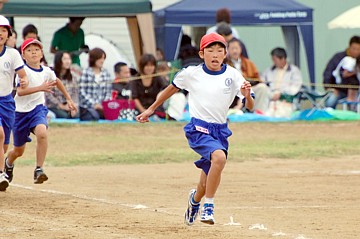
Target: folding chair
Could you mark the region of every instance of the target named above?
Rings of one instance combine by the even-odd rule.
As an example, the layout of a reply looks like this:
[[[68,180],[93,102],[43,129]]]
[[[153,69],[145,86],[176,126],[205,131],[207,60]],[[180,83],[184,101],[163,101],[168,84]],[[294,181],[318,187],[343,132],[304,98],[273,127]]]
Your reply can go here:
[[[354,105],[356,106],[356,111],[359,115],[360,113],[360,95],[359,93],[357,100],[355,101],[347,101],[346,97],[339,100],[338,103],[342,105],[342,109],[345,111],[347,111],[349,107],[349,106]]]
[[[300,110],[301,108],[301,102],[305,100],[309,100],[312,105],[312,109],[307,113],[306,117],[308,117],[316,111],[314,110],[322,109],[326,108],[325,105],[326,100],[330,97],[330,92],[319,93],[318,91],[313,90],[308,87],[303,85],[300,90],[295,97],[293,101],[294,106],[296,110]]]

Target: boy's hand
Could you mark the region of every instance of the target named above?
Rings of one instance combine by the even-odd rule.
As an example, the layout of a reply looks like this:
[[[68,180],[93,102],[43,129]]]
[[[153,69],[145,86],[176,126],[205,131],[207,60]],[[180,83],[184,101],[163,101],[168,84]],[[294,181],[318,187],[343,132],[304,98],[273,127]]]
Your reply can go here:
[[[20,78],[20,82],[18,83],[20,83],[20,87],[22,88],[26,88],[24,87],[28,86],[29,81],[28,80],[27,78]]]
[[[251,87],[251,85],[249,81],[244,81],[243,85],[241,85],[240,91],[242,95],[246,98],[250,97]]]
[[[70,99],[68,100],[67,101],[67,105],[69,108],[72,114],[74,112],[76,115],[77,109],[77,108],[73,101]]]
[[[40,86],[41,90],[42,91],[50,93],[53,93],[52,89],[56,86],[57,82],[55,81],[46,81]]]
[[[136,120],[141,123],[144,123],[149,122],[149,117],[155,112],[153,111],[148,109],[146,110],[142,113],[136,117]]]

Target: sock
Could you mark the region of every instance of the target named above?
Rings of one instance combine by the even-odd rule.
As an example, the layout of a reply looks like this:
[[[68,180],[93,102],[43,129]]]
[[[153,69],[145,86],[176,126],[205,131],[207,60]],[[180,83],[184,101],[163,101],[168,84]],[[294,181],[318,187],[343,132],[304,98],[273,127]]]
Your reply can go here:
[[[196,205],[200,204],[200,202],[196,202],[194,199],[194,197],[191,198],[191,203],[192,205]]]
[[[205,204],[214,204],[214,198],[209,198],[205,197],[204,205]]]
[[[14,165],[10,165],[8,161],[8,158],[6,158],[5,161],[5,163],[8,168],[12,168],[13,166]]]

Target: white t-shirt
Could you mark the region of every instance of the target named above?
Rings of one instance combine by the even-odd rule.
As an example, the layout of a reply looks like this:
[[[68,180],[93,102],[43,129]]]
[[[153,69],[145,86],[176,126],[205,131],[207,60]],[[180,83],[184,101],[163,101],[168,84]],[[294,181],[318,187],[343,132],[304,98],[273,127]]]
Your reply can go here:
[[[214,72],[206,68],[205,64],[201,64],[197,66],[189,66],[178,73],[173,81],[173,85],[180,89],[184,89],[189,92],[188,97],[190,116],[211,123],[217,123],[222,124],[227,122],[227,114],[230,106],[236,95],[241,99],[245,98],[240,91],[241,86],[245,80],[241,74],[234,68],[225,64],[223,66],[221,70]]]
[[[29,82],[28,87],[36,87],[42,85],[46,81],[52,81],[56,80],[56,76],[54,72],[49,67],[45,66],[41,66],[41,69],[34,69],[25,64],[24,70],[25,68]],[[14,99],[15,99],[16,108],[16,112],[29,112],[34,109],[38,105],[45,104],[45,92],[41,91],[32,94],[21,96],[16,95]],[[16,81],[18,85],[19,79],[17,76]]]
[[[15,73],[16,71],[21,69],[24,65],[24,63],[18,51],[15,49],[8,47],[4,46],[3,50],[0,54],[0,87],[0,96],[5,96],[10,95],[13,89],[13,84]]]
[[[352,57],[348,56],[345,56],[339,63],[336,68],[332,73],[336,80],[336,84],[341,84],[342,79],[340,69],[341,71],[341,68],[350,72],[352,72],[355,70],[356,64],[356,59]]]

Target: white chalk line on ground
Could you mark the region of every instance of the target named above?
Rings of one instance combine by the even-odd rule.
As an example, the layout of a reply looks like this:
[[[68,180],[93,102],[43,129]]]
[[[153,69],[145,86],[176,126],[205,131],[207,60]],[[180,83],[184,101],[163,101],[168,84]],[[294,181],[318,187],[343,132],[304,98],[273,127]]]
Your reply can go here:
[[[179,216],[179,214],[175,213],[171,213],[167,211],[170,209],[180,209],[178,208],[157,208],[159,209],[150,208],[144,205],[138,204],[133,204],[123,203],[115,201],[83,195],[74,194],[55,190],[43,189],[37,189],[33,187],[17,184],[11,184],[11,186],[19,188],[33,191],[37,191],[52,194],[73,197],[79,199],[101,203],[112,205],[116,205],[128,208],[135,209],[147,210],[149,211]],[[287,209],[310,208],[336,208],[332,206],[312,205],[308,206],[305,205],[301,206],[253,206],[231,207],[232,208],[227,207],[227,209]],[[281,237],[288,236],[292,238],[301,239],[310,239],[301,234],[295,235],[278,231],[269,230],[265,225],[260,223],[249,225],[248,230],[254,230],[266,231],[270,233],[274,237]],[[230,216],[230,222],[222,225],[223,226],[241,226],[241,224],[234,221],[232,216]],[[97,233],[102,233],[95,230],[93,231]],[[201,227],[208,227],[205,225]],[[49,224],[51,223],[45,221]],[[53,230],[58,230],[54,228]]]

